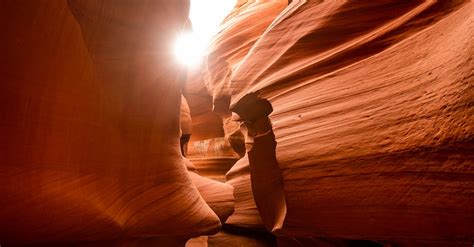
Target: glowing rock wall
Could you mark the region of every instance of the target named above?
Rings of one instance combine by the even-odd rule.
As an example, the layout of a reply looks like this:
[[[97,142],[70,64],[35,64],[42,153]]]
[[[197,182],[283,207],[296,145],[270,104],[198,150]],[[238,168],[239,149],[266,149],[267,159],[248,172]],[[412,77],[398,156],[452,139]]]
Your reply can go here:
[[[0,244],[82,242],[146,237],[153,238],[167,237],[185,240],[189,237],[218,232],[221,224],[218,217],[205,202],[187,172],[179,147],[181,90],[185,77],[177,65],[173,64],[169,44],[187,21],[188,1],[59,1],[39,0],[35,1],[2,1],[0,9],[1,36],[0,133],[0,193],[2,197],[0,204]],[[152,240],[142,241],[143,245],[157,243]],[[161,240],[175,244],[180,241]]]
[[[283,225],[266,227],[281,236],[313,236],[331,238],[362,239],[403,244],[456,242],[468,244],[474,240],[473,107],[473,53],[474,3],[467,1],[300,1],[293,2],[282,11],[279,4],[288,1],[240,1],[223,25],[208,59],[206,85],[219,109],[239,106],[244,96],[255,92],[272,104],[274,111],[270,116],[277,144],[275,151],[283,185],[286,212]],[[265,205],[273,198],[257,193],[255,189],[270,179],[268,162],[254,163],[250,159],[250,171],[256,204]],[[279,12],[263,32],[246,23],[263,23],[268,15],[261,14],[240,20],[239,14],[248,10],[247,6],[255,12]],[[260,215],[267,215],[275,208],[259,206]],[[236,197],[236,214],[239,210],[240,193],[233,193]],[[219,98],[231,98],[229,105],[223,106]],[[247,40],[255,40],[249,48],[241,48]],[[263,189],[269,194],[274,193],[272,189]],[[234,131],[225,128],[226,133]],[[271,222],[276,219],[262,219]]]

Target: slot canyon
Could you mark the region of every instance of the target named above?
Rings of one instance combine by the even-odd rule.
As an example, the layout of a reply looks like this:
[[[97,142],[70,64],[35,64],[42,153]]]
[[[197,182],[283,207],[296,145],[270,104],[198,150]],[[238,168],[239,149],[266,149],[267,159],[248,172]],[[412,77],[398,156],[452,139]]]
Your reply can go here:
[[[322,246],[327,247],[472,247],[474,242],[474,3],[470,0],[328,0],[235,0],[218,24],[217,30],[206,44],[204,54],[192,67],[178,62],[172,47],[178,35],[197,28],[190,16],[191,0],[0,0],[0,246],[107,247],[153,247],[157,246],[218,247]],[[208,5],[207,14],[221,10]]]

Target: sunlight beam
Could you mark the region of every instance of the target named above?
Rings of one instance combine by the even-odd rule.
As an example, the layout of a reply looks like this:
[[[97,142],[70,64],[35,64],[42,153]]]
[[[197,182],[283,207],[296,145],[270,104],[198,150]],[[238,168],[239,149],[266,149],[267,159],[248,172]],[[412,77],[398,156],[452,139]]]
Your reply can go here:
[[[191,67],[200,63],[206,54],[208,46],[213,36],[218,33],[219,26],[225,17],[230,13],[236,2],[236,0],[191,0],[191,5],[189,17],[193,27],[191,32],[181,33],[176,40],[173,49],[177,61],[181,64]]]

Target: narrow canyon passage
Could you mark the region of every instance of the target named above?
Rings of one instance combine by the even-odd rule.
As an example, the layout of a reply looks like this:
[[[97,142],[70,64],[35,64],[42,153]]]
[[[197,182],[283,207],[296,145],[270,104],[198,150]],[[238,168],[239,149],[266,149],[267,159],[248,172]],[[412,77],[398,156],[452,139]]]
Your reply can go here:
[[[0,246],[116,247],[182,246],[193,247],[216,246],[296,246],[471,247],[474,242],[474,4],[471,0],[355,1],[270,0],[54,0],[0,0],[0,77]]]

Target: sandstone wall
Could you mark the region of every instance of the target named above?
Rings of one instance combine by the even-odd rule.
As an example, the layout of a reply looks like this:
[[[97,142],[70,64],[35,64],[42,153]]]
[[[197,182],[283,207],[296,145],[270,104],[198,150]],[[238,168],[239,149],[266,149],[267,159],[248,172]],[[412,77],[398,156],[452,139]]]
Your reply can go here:
[[[258,15],[241,21],[238,14],[246,10],[245,5],[256,4],[255,12],[277,10],[279,1],[240,1],[216,38],[215,52],[209,55],[207,73],[212,75],[206,85],[214,100],[230,97],[230,108],[234,109],[245,103],[244,96],[254,93],[272,104],[273,110],[270,116],[276,143],[275,153],[279,171],[268,173],[273,166],[263,160],[256,163],[250,160],[253,194],[257,205],[271,205],[274,198],[263,195],[275,193],[274,187],[265,186],[268,180],[282,178],[286,213],[283,224],[279,226],[274,224],[267,228],[282,236],[311,236],[335,238],[377,240],[410,245],[450,242],[469,244],[474,240],[473,118],[473,18],[474,4],[468,1],[307,1],[292,1],[284,10],[280,10],[263,32],[244,24],[257,23],[268,15]],[[270,213],[275,208],[259,206],[258,210],[266,222],[278,222],[274,217],[282,216]],[[272,151],[271,141],[262,144],[247,138],[261,154]],[[240,48],[246,39],[256,40],[249,49]],[[225,57],[234,49],[238,50],[239,58]],[[235,193],[237,204],[245,197]],[[230,27],[241,25],[236,31]]]

